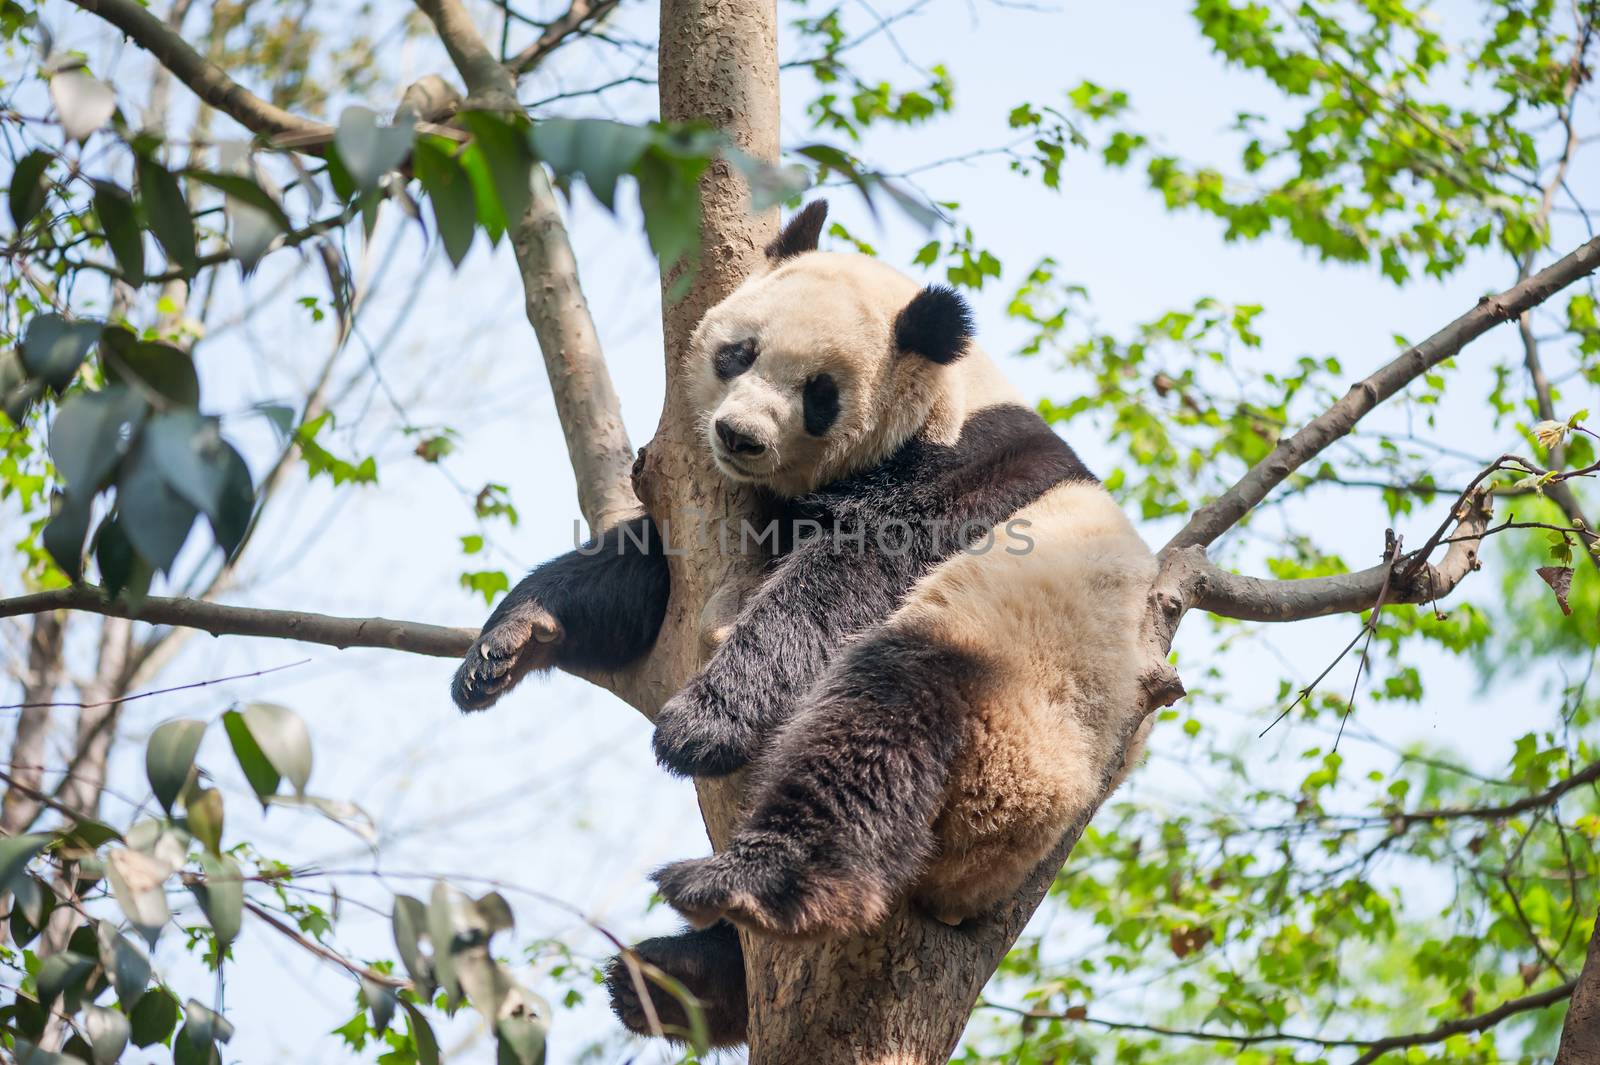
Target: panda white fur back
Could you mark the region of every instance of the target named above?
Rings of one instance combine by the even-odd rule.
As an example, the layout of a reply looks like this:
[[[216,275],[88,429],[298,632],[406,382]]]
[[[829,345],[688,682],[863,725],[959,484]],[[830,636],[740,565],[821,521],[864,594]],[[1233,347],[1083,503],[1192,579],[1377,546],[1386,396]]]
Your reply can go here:
[[[775,264],[708,312],[695,334],[691,395],[709,453],[728,479],[755,486],[785,529],[811,523],[829,532],[805,542],[788,536],[721,646],[658,716],[655,747],[660,764],[678,775],[717,776],[754,764],[744,824],[723,853],[666,867],[655,875],[663,896],[701,930],[639,943],[636,952],[684,982],[703,1002],[718,1045],[743,1041],[745,1010],[742,953],[729,919],[762,935],[842,935],[871,929],[908,897],[942,920],[958,923],[1008,896],[1076,821],[1085,818],[1130,765],[1140,739],[1116,734],[1138,697],[1139,619],[1156,563],[1107,493],[974,344],[967,305],[949,288],[924,288],[873,258],[815,252],[825,207],[812,203],[768,250]],[[614,669],[648,652],[671,593],[659,531],[646,516],[601,535],[596,546],[541,565],[498,606],[456,675],[455,698],[467,710],[489,705],[528,672],[554,665]],[[614,1007],[628,1027],[644,1030],[644,1012],[625,968],[609,974]],[[655,1013],[672,1025],[682,1010],[670,996],[651,994]],[[904,530],[901,551],[884,542],[889,529]]]

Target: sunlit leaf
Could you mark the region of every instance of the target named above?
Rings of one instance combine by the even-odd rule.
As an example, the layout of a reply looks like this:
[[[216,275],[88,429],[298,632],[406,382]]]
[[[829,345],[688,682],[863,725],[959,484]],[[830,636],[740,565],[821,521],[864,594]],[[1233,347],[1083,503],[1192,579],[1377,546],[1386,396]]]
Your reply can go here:
[[[49,77],[50,96],[67,138],[82,142],[107,124],[116,109],[116,101],[114,92],[80,65],[58,70]]]
[[[141,999],[148,984],[151,968],[149,958],[118,931],[110,921],[100,920],[96,926],[100,965],[107,975],[124,1010],[132,1011]]]
[[[241,927],[244,891],[243,872],[231,855],[201,854],[200,861],[205,877],[204,882],[195,884],[192,889],[204,912],[220,947],[224,949],[236,939]]]
[[[95,1065],[110,1065],[118,1059],[127,1045],[131,1032],[129,1019],[117,1010],[89,1004],[84,1011],[84,1029],[92,1050]]]
[[[146,748],[146,773],[154,794],[163,807],[170,812],[174,804],[188,782],[193,768],[194,758],[206,728],[205,722],[189,719],[177,719],[160,724],[150,736]]]
[[[366,107],[350,106],[341,113],[335,135],[334,144],[344,169],[362,190],[374,189],[382,177],[403,162],[411,151],[413,136],[413,121],[408,116],[397,120],[393,125],[380,125],[377,114]]]

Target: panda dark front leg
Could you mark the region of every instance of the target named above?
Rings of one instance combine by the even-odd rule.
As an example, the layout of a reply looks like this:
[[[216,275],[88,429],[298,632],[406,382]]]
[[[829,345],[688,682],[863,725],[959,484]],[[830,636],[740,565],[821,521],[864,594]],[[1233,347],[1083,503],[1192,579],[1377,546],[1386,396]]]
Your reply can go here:
[[[614,670],[643,656],[653,644],[665,613],[670,587],[665,550],[658,529],[646,515],[610,528],[594,541],[543,564],[521,581],[494,610],[455,673],[451,694],[462,711],[486,709],[531,672],[558,667]]]
[[[614,1013],[626,1028],[639,1035],[654,1035],[641,998],[641,987],[648,996],[663,1036],[674,1043],[687,1043],[691,1022],[681,1000],[655,980],[646,966],[653,967],[682,984],[698,1001],[712,1047],[735,1046],[746,1042],[748,1013],[743,952],[735,926],[721,921],[710,928],[650,939],[634,945],[629,951],[640,964],[630,965],[624,955],[613,958],[608,966],[605,979]]]
[[[935,847],[932,826],[943,806],[949,769],[962,744],[970,714],[968,695],[985,681],[984,663],[913,628],[886,626],[854,644],[796,716],[782,728],[753,785],[752,814],[724,851],[709,858],[674,863],[654,874],[662,897],[699,927],[724,918],[769,935],[799,938],[862,933],[878,926],[916,880]]]
[[[702,670],[665,704],[657,717],[654,747],[659,764],[679,776],[714,777],[729,774],[747,764],[779,725],[789,718],[846,638],[886,618],[910,582],[905,561],[868,550],[857,554],[822,541],[802,548],[780,561],[736,622],[731,633]]]

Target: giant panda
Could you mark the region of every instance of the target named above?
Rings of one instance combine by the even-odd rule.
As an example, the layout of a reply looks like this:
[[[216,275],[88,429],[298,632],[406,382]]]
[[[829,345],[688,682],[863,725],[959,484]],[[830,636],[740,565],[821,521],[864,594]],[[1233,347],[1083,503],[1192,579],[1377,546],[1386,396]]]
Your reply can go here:
[[[743,824],[722,853],[666,866],[654,875],[661,894],[694,928],[637,945],[636,954],[681,981],[702,1001],[715,1044],[743,1042],[746,1011],[743,960],[734,924],[767,936],[816,937],[869,932],[905,899],[945,923],[961,923],[1011,894],[1066,832],[1122,778],[1142,741],[1124,708],[1139,705],[1139,623],[1157,563],[1108,493],[973,342],[970,309],[953,289],[918,284],[872,257],[816,251],[826,205],[816,201],[794,218],[767,250],[771,266],[706,313],[692,337],[691,393],[705,445],[723,477],[754,489],[787,532],[724,642],[656,718],[657,761],[674,774],[710,778],[753,766]],[[671,593],[660,529],[643,516],[534,571],[496,608],[457,672],[452,693],[463,710],[486,707],[530,671],[552,667],[617,669],[650,649]],[[645,1031],[637,983],[619,959],[607,974],[615,1009],[628,1028]],[[683,1012],[671,996],[649,992],[661,1021],[681,1024]]]

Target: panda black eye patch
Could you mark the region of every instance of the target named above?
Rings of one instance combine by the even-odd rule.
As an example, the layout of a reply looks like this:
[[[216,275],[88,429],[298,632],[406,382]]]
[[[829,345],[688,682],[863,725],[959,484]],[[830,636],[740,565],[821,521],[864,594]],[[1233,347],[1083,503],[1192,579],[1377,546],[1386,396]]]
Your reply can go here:
[[[825,434],[837,418],[840,409],[838,387],[832,375],[824,373],[811,378],[806,382],[803,393],[804,427],[808,435],[820,437]]]
[[[713,369],[718,378],[724,380],[730,379],[747,371],[754,362],[759,352],[754,338],[723,345],[714,356]]]

